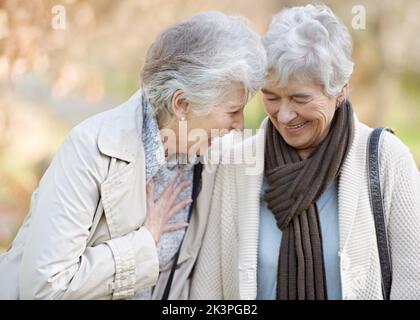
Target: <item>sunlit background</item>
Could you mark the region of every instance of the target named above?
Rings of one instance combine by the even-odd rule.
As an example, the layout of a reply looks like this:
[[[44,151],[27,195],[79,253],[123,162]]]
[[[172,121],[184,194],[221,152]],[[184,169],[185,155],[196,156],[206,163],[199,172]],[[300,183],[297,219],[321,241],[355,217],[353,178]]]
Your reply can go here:
[[[160,31],[173,23],[200,11],[217,10],[230,14],[239,14],[248,18],[255,29],[262,34],[266,31],[272,15],[284,7],[311,3],[307,1],[249,0],[224,1],[206,0],[100,0],[94,1],[0,0],[0,252],[6,250],[27,213],[30,197],[56,150],[71,127],[91,115],[110,108],[127,99],[139,86],[138,80],[146,50]],[[420,36],[420,0],[353,1],[325,1],[349,28],[353,36],[355,69],[350,85],[352,89],[350,96],[359,119],[371,126],[383,125],[393,128],[400,139],[409,146],[420,165]],[[265,114],[258,94],[246,108],[246,126],[252,128],[258,127]],[[365,26],[356,16],[362,8],[366,14]]]

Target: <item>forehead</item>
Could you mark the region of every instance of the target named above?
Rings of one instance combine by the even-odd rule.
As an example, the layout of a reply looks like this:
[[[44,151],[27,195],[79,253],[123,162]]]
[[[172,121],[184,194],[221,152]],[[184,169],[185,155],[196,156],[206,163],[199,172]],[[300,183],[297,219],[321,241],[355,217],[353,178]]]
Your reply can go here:
[[[224,95],[221,103],[227,107],[231,106],[232,107],[236,107],[243,106],[247,101],[247,96],[245,88],[242,84],[234,84],[228,88],[227,89]]]
[[[290,95],[299,93],[304,94],[318,94],[323,92],[322,86],[317,84],[313,81],[300,81],[294,78],[290,78],[286,86],[280,86],[274,78],[275,77],[269,76],[266,83],[263,88],[264,89],[278,95]]]

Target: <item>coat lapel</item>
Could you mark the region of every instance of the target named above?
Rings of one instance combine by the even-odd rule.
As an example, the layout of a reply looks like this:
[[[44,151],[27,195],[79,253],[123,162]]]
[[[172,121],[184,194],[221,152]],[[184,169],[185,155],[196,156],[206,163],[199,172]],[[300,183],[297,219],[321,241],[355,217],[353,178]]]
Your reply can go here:
[[[188,228],[182,245],[178,263],[181,263],[192,257],[194,261],[198,253],[207,222],[214,183],[215,175],[215,168],[205,165],[202,171],[201,181],[202,185],[201,190],[197,198],[192,214],[190,224]]]
[[[145,165],[144,148],[141,140],[142,124],[142,111],[141,94],[138,90],[129,100],[118,107],[109,111],[107,118],[102,125],[98,139],[98,148],[105,155],[110,157],[111,159],[106,180],[101,185],[101,198],[111,237],[117,237],[141,226],[146,214],[146,206]]]
[[[239,167],[237,171],[238,179],[243,179],[243,175],[247,176],[247,183],[237,185],[236,189],[242,200],[237,203],[238,209],[238,231],[239,239],[238,243],[239,247],[238,253],[239,289],[240,299],[255,299],[257,291],[257,262],[259,229],[260,205],[260,194],[262,185],[264,166],[265,126],[266,128],[267,118],[262,124],[259,131],[255,137],[244,142],[243,146],[244,158],[244,162],[248,165]]]
[[[339,219],[339,231],[340,253],[347,243],[354,221],[359,203],[359,193],[366,168],[365,147],[361,157],[360,147],[366,146],[357,118],[355,118],[355,129],[353,141],[348,154],[345,160],[339,177],[338,186],[338,197]]]

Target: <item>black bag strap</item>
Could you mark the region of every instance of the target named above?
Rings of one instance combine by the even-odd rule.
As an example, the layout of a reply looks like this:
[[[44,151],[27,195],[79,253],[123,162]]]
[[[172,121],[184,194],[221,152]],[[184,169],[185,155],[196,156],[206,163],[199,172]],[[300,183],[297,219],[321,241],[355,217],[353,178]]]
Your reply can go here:
[[[201,177],[203,166],[200,162],[194,166],[193,179],[192,198],[192,202],[189,209],[188,222],[190,222],[192,213],[196,200],[201,189]],[[174,261],[172,265],[170,273],[162,298],[162,300],[168,300],[169,295],[175,272],[177,268],[177,264],[182,246],[182,242],[175,256],[174,257]]]
[[[379,167],[379,148],[380,138],[383,131],[386,130],[392,133],[394,132],[390,129],[380,127],[373,130],[369,137],[368,144],[368,169],[370,198],[372,210],[373,211],[378,249],[381,270],[382,284],[382,289],[384,300],[389,300],[392,280],[392,270],[390,254],[386,227],[381,193]]]

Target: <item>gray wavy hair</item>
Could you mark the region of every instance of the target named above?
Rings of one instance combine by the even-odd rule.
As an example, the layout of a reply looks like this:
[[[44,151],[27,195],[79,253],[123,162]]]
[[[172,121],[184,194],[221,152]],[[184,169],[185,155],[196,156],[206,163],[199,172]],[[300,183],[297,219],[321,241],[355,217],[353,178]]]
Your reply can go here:
[[[260,36],[253,31],[245,19],[237,16],[228,16],[218,12],[206,12],[195,15],[188,19],[176,24],[160,34],[148,50],[144,67],[141,76],[143,91],[153,107],[155,114],[163,112],[167,115],[173,115],[171,104],[173,95],[178,89],[182,90],[185,98],[191,105],[191,110],[201,116],[209,113],[212,107],[220,103],[227,89],[235,83],[243,84],[249,99],[263,85],[266,67],[266,54]]]
[[[324,5],[309,5],[301,7],[294,7],[285,9],[273,17],[269,30],[263,38],[263,42],[267,52],[268,69],[273,72],[275,79],[279,85],[286,86],[291,76],[300,81],[314,81],[323,86],[325,95],[332,97],[340,92],[343,85],[347,83],[353,71],[354,64],[351,57],[352,51],[352,39],[347,28],[336,16],[331,9]]]

